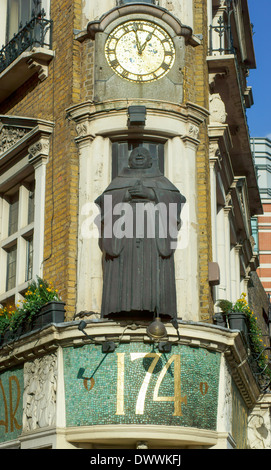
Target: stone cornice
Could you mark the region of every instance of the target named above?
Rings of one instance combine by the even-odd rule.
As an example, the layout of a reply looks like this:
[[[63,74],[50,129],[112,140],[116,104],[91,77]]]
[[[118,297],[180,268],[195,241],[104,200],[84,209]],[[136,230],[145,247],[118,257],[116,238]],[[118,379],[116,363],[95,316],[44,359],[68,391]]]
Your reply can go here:
[[[18,154],[21,153],[30,154],[29,162],[33,163],[37,161],[39,147],[41,156],[48,156],[49,148],[49,138],[53,130],[54,124],[48,121],[37,119],[27,118],[12,116],[0,115],[0,121],[1,125],[0,134],[0,150],[2,147],[4,151],[0,152],[0,168],[5,165],[12,166],[14,159],[16,159]],[[8,135],[9,142],[5,143]],[[41,145],[44,151],[41,153]]]
[[[104,14],[100,19],[89,23],[86,30],[76,34],[76,39],[81,42],[88,38],[94,40],[96,33],[103,32],[113,22],[124,19],[129,16],[134,15],[140,16],[145,15],[149,16],[152,20],[156,18],[163,21],[172,28],[175,34],[179,36],[183,36],[188,44],[195,46],[199,45],[201,42],[198,37],[194,35],[191,27],[183,25],[179,19],[178,19],[167,10],[159,6],[141,3],[133,4],[118,6]]]
[[[116,425],[106,425],[86,426],[70,427],[65,430],[67,442],[89,442],[91,436],[91,443],[108,442],[109,438],[112,443],[112,436],[116,435],[115,442],[119,442],[124,439],[128,439],[132,442],[151,442],[155,445],[162,446],[176,446],[176,448],[181,445],[192,445],[213,446],[216,444],[220,434],[217,431],[187,427],[168,426],[168,425],[161,426],[145,424],[146,425],[134,424],[117,424],[117,437],[116,434]]]
[[[127,138],[132,136],[149,135],[155,135],[160,136],[161,132],[148,124],[148,119],[145,126],[133,128],[128,128],[128,107],[132,105],[143,105],[146,107],[147,117],[162,117],[164,121],[166,118],[170,119],[170,124],[168,127],[164,126],[161,137],[165,138],[178,136],[196,146],[199,144],[199,127],[202,122],[206,120],[209,114],[208,110],[193,103],[187,102],[186,105],[179,105],[167,101],[131,99],[132,100],[113,100],[95,103],[90,101],[72,107],[67,109],[67,118],[74,121],[76,125],[77,136],[75,140],[81,146],[98,135]],[[176,127],[172,126],[173,119],[176,123]],[[104,124],[100,126],[100,123],[104,118]]]

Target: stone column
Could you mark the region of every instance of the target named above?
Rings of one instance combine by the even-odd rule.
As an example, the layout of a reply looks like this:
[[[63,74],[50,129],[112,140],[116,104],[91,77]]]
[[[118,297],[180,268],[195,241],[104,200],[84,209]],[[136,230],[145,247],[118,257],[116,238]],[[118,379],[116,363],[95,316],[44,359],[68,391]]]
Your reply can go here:
[[[44,242],[45,211],[45,202],[46,180],[46,167],[49,156],[49,138],[42,138],[28,148],[29,156],[29,161],[33,166],[35,170],[35,203],[34,220],[35,226],[34,226],[33,249],[34,254],[33,263],[33,279],[37,276],[42,277],[43,270]]]

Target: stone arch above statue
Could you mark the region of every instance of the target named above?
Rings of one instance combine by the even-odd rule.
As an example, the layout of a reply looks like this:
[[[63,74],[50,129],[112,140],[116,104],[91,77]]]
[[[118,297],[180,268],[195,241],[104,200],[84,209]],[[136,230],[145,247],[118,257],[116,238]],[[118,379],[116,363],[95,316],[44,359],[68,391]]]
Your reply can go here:
[[[195,46],[199,45],[200,43],[199,39],[194,35],[191,27],[183,25],[180,20],[163,8],[158,6],[139,3],[141,4],[132,4],[119,6],[104,14],[99,20],[90,22],[87,27],[87,37],[94,39],[97,32],[104,32],[107,27],[114,21],[120,19],[124,19],[130,15],[136,14],[137,15],[148,15],[154,19],[160,19],[173,29],[176,35],[183,36],[190,45]]]

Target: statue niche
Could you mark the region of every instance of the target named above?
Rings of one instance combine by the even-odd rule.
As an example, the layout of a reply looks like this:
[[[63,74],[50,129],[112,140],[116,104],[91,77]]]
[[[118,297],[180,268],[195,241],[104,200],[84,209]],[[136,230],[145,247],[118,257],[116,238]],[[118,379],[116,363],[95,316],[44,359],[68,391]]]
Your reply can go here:
[[[179,191],[160,171],[152,162],[152,158],[148,150],[143,147],[137,147],[132,152],[129,159],[129,167],[125,168],[111,183],[95,202],[100,207],[100,231],[99,246],[103,253],[103,287],[101,316],[114,319],[136,319],[149,320],[153,318],[154,312],[164,319],[172,319],[177,317],[174,256],[180,221],[181,208],[186,199]]]

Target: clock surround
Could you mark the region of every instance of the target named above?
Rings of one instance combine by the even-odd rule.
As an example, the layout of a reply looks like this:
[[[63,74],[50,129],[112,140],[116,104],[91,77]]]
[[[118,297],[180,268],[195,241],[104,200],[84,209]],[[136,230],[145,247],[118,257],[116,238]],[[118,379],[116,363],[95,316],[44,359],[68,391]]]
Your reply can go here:
[[[111,69],[119,76],[129,81],[139,83],[153,82],[165,76],[173,66],[175,59],[175,47],[172,39],[165,29],[156,23],[151,21],[139,19],[133,19],[124,22],[114,28],[108,36],[105,46],[105,53],[106,59]]]

